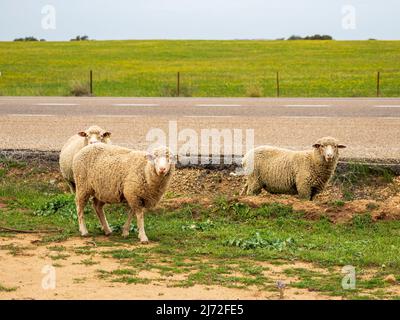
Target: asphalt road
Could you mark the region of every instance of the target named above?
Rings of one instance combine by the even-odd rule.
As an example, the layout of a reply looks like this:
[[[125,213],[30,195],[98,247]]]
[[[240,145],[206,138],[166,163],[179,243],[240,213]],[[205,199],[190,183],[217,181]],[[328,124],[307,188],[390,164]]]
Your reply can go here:
[[[0,149],[20,149],[59,150],[67,139],[75,133],[93,124],[99,125],[112,132],[113,143],[144,150],[150,142],[146,140],[146,135],[151,128],[160,128],[168,135],[170,121],[176,121],[178,132],[186,128],[195,130],[198,134],[199,151],[204,144],[200,138],[202,129],[246,129],[253,129],[255,136],[255,146],[268,144],[297,149],[309,148],[317,138],[329,135],[336,137],[349,147],[341,153],[347,158],[400,159],[400,99],[338,98],[321,99],[253,98],[84,98],[62,97],[0,97]]]

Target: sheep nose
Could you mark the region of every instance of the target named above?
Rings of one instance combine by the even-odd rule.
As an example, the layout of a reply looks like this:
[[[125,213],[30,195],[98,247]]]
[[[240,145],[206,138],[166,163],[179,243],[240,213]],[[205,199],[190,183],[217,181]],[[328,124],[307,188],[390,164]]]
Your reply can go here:
[[[165,173],[166,169],[167,168],[159,168],[159,172],[161,173]]]

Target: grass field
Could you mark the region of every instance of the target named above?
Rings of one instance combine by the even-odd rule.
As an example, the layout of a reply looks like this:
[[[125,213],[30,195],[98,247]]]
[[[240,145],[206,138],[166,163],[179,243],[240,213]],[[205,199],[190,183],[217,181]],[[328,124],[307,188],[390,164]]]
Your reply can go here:
[[[89,41],[87,42],[50,42],[26,43],[0,42],[0,95],[70,95],[71,88],[87,83],[90,68],[94,73],[94,95],[99,96],[176,96],[176,73],[181,71],[181,96],[235,96],[276,96],[276,71],[280,73],[281,96],[292,97],[355,97],[376,95],[376,71],[381,71],[381,96],[390,97],[400,96],[400,41],[184,41]]]
[[[46,167],[32,167],[24,163],[2,159],[0,163],[2,170],[0,176],[0,226],[28,230],[60,229],[59,232],[47,234],[38,242],[38,247],[46,247],[54,266],[67,268],[68,258],[78,254],[82,268],[94,265],[98,278],[111,283],[138,284],[162,283],[161,286],[187,288],[199,285],[245,289],[255,287],[262,292],[278,292],[276,285],[277,276],[288,284],[290,278],[290,290],[303,290],[320,295],[350,299],[399,299],[400,263],[400,221],[385,221],[373,222],[368,212],[356,215],[349,222],[336,224],[323,217],[315,220],[307,219],[302,211],[294,210],[292,206],[278,203],[270,203],[254,208],[239,202],[229,202],[219,195],[209,207],[193,204],[183,205],[174,210],[160,208],[146,215],[146,231],[152,244],[148,246],[138,245],[136,228],[133,224],[130,237],[124,240],[119,233],[126,218],[124,206],[114,205],[107,208],[107,215],[114,234],[105,240],[94,212],[88,205],[86,220],[91,237],[79,248],[67,248],[64,242],[70,239],[80,239],[73,196],[60,190],[53,177],[60,179],[59,175],[50,174]],[[341,285],[342,276],[341,269],[346,265],[355,266],[357,274],[357,288],[353,290],[344,290]],[[16,244],[0,245],[0,250],[12,256],[29,258],[36,253]],[[18,293],[20,283],[4,283],[0,283],[0,292]],[[106,270],[98,261],[99,257],[111,261],[118,261],[120,267]],[[15,235],[0,231],[0,238],[12,240]],[[144,276],[146,272],[156,273],[159,277],[155,279]],[[393,276],[396,286],[384,280],[388,275]],[[279,268],[279,273],[272,272],[270,268]],[[344,202],[336,202],[334,206],[343,206]],[[84,282],[83,277],[74,280]]]

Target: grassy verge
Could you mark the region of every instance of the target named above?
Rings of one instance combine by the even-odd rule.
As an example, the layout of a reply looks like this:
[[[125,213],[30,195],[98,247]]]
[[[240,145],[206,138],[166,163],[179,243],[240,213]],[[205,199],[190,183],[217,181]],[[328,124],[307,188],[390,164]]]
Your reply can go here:
[[[145,220],[147,235],[153,245],[145,246],[138,245],[136,229],[133,224],[130,239],[123,239],[120,234],[121,227],[125,221],[125,207],[118,205],[110,206],[106,209],[109,222],[114,231],[113,235],[105,240],[94,212],[88,206],[86,216],[88,228],[96,247],[87,246],[76,249],[74,253],[84,256],[82,264],[87,266],[97,264],[92,258],[97,255],[120,261],[124,267],[112,271],[98,270],[99,277],[113,282],[134,283],[148,283],[154,281],[167,281],[170,286],[189,287],[197,284],[244,288],[254,286],[262,290],[277,291],[276,281],[282,279],[286,281],[290,280],[292,288],[313,290],[322,294],[350,298],[397,298],[396,294],[389,292],[390,285],[383,280],[389,273],[400,280],[400,221],[385,221],[373,222],[369,213],[354,216],[350,222],[335,225],[323,217],[318,220],[307,220],[303,212],[294,210],[291,206],[278,203],[265,204],[255,209],[239,202],[230,202],[219,196],[211,206],[185,205],[177,210],[160,209],[147,213]],[[43,236],[41,244],[47,246],[52,253],[51,258],[62,263],[71,253],[66,251],[61,241],[79,236],[75,209],[72,195],[65,194],[50,181],[39,180],[36,174],[27,173],[23,180],[7,174],[0,179],[0,201],[7,206],[0,206],[0,225],[27,230],[60,228],[62,232]],[[342,276],[341,269],[348,264],[354,266],[357,274],[357,290],[344,290],[341,285]],[[15,255],[20,253],[18,248],[8,246],[0,249]],[[271,272],[271,266],[286,265],[280,272]],[[155,279],[145,274],[156,272],[161,278]],[[9,163],[5,171],[18,165]],[[300,267],[298,263],[308,263],[310,267]]]

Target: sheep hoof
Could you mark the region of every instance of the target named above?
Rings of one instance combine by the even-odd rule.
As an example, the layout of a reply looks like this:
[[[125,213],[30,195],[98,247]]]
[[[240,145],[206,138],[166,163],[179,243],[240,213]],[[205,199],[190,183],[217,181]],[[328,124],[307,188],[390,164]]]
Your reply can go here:
[[[149,242],[148,238],[146,237],[148,236],[139,236],[140,243],[143,244],[148,244]]]
[[[86,231],[87,232],[81,232],[81,236],[84,237],[90,236],[88,235],[90,234]]]
[[[105,231],[104,234],[105,232],[105,236],[110,236],[112,233],[111,229],[110,231]]]
[[[122,235],[123,238],[127,238],[129,236],[129,232],[125,232],[127,233],[123,232]]]

